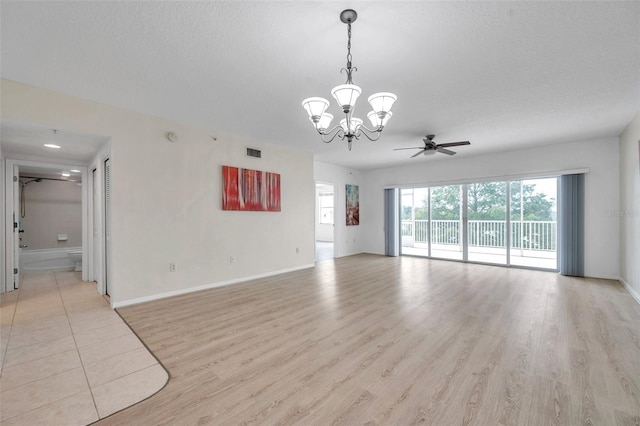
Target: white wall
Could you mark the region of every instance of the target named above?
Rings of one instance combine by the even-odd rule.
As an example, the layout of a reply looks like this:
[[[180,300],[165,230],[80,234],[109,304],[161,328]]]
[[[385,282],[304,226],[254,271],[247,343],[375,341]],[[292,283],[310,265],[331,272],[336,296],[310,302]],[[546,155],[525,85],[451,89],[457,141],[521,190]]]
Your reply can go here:
[[[362,210],[363,203],[365,196],[363,192],[363,172],[359,170],[346,168],[326,163],[314,161],[314,177],[316,182],[330,183],[334,185],[336,197],[336,203],[334,207],[334,220],[335,224],[334,231],[334,257],[341,257],[364,252],[364,235],[365,224],[372,220]],[[360,209],[360,225],[356,226],[346,226],[346,209],[345,188],[346,184],[359,185]]]
[[[28,245],[28,250],[75,247],[82,247],[82,187],[75,182],[67,182],[43,180],[37,183],[31,179],[21,179],[25,181],[32,181],[22,188],[24,200],[25,217],[20,219],[24,232],[22,236],[22,243]],[[64,241],[58,241],[58,234],[67,234],[68,240]]]
[[[621,269],[620,273],[623,283],[640,304],[640,176],[640,112],[620,136],[620,208],[611,220],[620,220],[620,249]]]
[[[550,175],[557,171],[588,168],[589,172],[585,178],[585,272],[588,276],[612,278],[617,279],[620,275],[618,238],[619,232],[619,222],[606,215],[608,210],[619,208],[618,179],[618,138],[570,143],[472,157],[443,157],[432,159],[417,159],[413,165],[364,172],[363,178],[367,183],[361,205],[362,215],[369,219],[364,225],[365,251],[384,255],[384,232],[383,189],[390,186],[423,185],[441,183],[457,183],[476,180],[503,179],[510,177],[526,177],[536,175]]]
[[[4,204],[5,196],[5,160],[0,147],[0,200],[2,200],[2,207],[0,207],[0,245],[6,249],[5,238],[5,208]],[[6,278],[5,267],[6,257],[2,249],[3,254],[0,257],[0,293],[4,292],[6,288]]]
[[[109,136],[111,141],[112,183],[112,271],[110,283],[112,304],[116,305],[161,295],[309,266],[314,263],[314,192],[313,163],[310,155],[255,141],[244,140],[232,135],[210,129],[203,129],[92,102],[1,79],[2,118],[80,133]],[[221,210],[221,165],[229,165],[281,173],[282,212],[230,212]],[[263,149],[263,159],[246,158],[244,152],[246,144]],[[180,137],[177,143],[169,143],[165,136],[171,130]],[[177,272],[169,272],[169,262],[177,263]],[[229,256],[235,256],[235,263],[230,263]]]

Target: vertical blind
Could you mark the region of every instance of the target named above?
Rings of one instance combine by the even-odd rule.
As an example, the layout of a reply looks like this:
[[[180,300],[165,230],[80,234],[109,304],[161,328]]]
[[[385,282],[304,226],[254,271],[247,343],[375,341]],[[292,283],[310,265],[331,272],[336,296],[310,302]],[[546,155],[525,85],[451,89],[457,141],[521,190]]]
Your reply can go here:
[[[574,276],[584,276],[584,174],[572,174],[560,176],[560,185],[558,209],[558,250],[560,274]]]
[[[399,189],[395,188],[388,189],[385,189],[384,197],[385,221],[385,255],[390,256],[399,256],[400,252],[399,243],[399,230],[400,226],[399,219]]]

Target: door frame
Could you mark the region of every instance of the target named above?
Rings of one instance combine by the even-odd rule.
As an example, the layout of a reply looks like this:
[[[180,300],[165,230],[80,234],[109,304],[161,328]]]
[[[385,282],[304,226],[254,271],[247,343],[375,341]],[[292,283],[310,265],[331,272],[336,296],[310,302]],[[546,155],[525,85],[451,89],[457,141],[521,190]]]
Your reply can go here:
[[[98,266],[100,262],[96,255],[99,253],[99,240],[98,235],[99,217],[96,215],[99,210],[99,202],[97,198],[99,192],[97,188],[98,181],[97,176],[98,170],[94,165],[88,168],[89,183],[91,186],[91,195],[88,215],[90,223],[91,241],[89,249],[89,268],[88,279],[92,281],[98,282]]]
[[[5,276],[2,285],[0,285],[0,293],[14,290],[10,284],[14,282],[13,267],[19,267],[19,255],[15,256],[13,248],[14,240],[13,223],[14,225],[14,213],[16,206],[16,201],[14,197],[14,183],[13,176],[18,176],[19,172],[20,166],[35,167],[47,169],[59,168],[77,169],[81,171],[82,187],[82,250],[83,254],[82,261],[82,280],[88,280],[88,251],[90,239],[88,233],[89,218],[88,213],[88,198],[90,194],[90,185],[88,185],[88,178],[87,167],[63,160],[59,163],[25,160],[6,158],[5,167],[5,222],[4,226],[5,246]]]
[[[103,148],[94,158],[87,168],[88,182],[87,186],[90,187],[88,198],[89,209],[87,215],[89,223],[90,235],[88,241],[90,253],[88,257],[88,261],[91,265],[89,269],[90,273],[87,279],[91,281],[96,281],[98,294],[105,295],[107,291],[107,272],[105,266],[105,261],[107,253],[107,243],[105,237],[105,161],[111,157],[110,145]],[[109,288],[113,289],[113,285]]]
[[[318,226],[320,225],[319,220],[319,204],[318,187],[319,185],[330,186],[333,188],[334,207],[334,215],[332,229],[333,257],[336,258],[337,257],[336,222],[337,195],[337,186],[335,183],[324,181],[315,181],[314,184],[315,212],[314,216],[315,220],[314,229],[314,251],[317,238],[316,240]]]
[[[101,195],[98,198],[102,203],[100,212],[102,215],[100,222],[100,235],[103,241],[100,245],[103,252],[100,258],[100,262],[102,266],[101,271],[99,284],[98,286],[100,294],[105,295],[112,296],[112,286],[109,285],[112,276],[111,237],[112,220],[111,213],[111,205],[112,193],[111,189],[112,185],[111,159],[109,154],[99,160],[102,166],[101,176],[102,182],[98,187]],[[109,185],[109,190],[106,189]]]

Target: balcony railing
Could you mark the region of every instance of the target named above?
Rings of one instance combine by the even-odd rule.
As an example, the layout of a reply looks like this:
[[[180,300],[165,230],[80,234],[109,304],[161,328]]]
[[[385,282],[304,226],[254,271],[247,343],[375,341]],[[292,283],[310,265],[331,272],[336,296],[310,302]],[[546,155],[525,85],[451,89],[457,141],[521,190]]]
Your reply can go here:
[[[557,221],[511,221],[511,248],[528,250],[557,251]],[[506,241],[505,237],[507,230],[506,221],[476,220],[468,220],[468,245],[476,247],[504,248]],[[461,229],[462,220],[431,220],[431,243],[445,245],[460,245],[462,236]],[[416,220],[414,221],[402,221],[402,232],[403,240],[410,239],[417,243],[427,243],[429,234],[429,220]]]

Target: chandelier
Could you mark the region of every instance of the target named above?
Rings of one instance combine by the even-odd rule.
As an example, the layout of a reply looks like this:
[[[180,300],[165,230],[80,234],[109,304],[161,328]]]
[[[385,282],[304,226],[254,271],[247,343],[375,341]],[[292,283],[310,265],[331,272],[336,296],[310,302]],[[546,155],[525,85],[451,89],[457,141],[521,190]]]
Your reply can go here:
[[[347,47],[346,68],[342,68],[341,72],[346,72],[347,78],[346,83],[333,88],[331,93],[346,116],[338,124],[329,130],[333,115],[326,112],[330,101],[320,97],[311,97],[303,100],[302,105],[307,112],[311,121],[325,143],[331,143],[336,137],[347,140],[349,152],[351,148],[353,139],[358,140],[362,134],[372,141],[378,140],[384,127],[392,115],[390,110],[397,97],[393,93],[381,92],[372,95],[367,99],[372,109],[367,115],[374,129],[370,129],[363,124],[363,120],[353,116],[353,112],[356,101],[361,93],[361,88],[352,82],[352,73],[358,69],[352,66],[351,43],[351,24],[357,20],[356,10],[346,9],[340,13],[340,20],[347,25],[347,32],[348,38]]]

